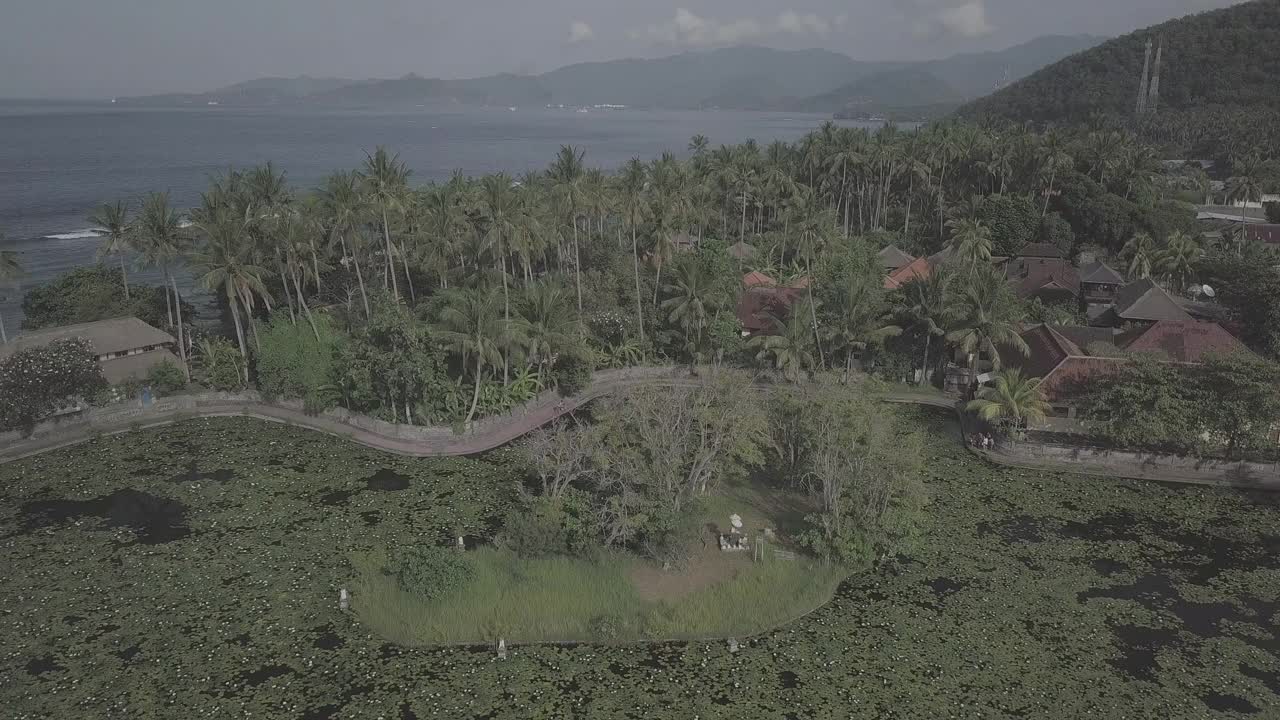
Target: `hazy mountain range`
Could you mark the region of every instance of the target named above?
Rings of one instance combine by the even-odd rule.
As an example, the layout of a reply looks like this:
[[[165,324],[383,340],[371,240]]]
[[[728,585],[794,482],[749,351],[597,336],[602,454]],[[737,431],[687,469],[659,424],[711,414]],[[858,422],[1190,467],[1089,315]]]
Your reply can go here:
[[[790,51],[748,46],[687,53],[655,59],[632,59],[576,64],[539,75],[506,74],[459,80],[428,78],[412,74],[396,79],[353,80],[340,78],[262,78],[203,93],[158,95],[117,99],[118,103],[136,105],[219,105],[242,106],[287,105],[330,107],[405,106],[452,104],[509,106],[557,104],[576,106],[607,104],[669,109],[723,108],[727,109],[862,113],[952,108],[967,100],[977,98],[1063,58],[1099,44],[1104,39],[1091,36],[1046,36],[1002,51],[959,55],[943,60],[910,63],[864,62],[827,50]]]

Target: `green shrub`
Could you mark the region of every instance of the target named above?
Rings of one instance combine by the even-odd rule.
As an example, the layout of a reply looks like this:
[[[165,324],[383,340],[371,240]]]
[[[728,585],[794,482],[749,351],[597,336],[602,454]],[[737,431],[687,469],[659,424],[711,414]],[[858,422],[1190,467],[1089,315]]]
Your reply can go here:
[[[560,395],[567,397],[575,395],[589,386],[592,375],[594,362],[590,353],[585,350],[574,350],[563,354],[558,358],[550,374],[551,383],[556,387]]]
[[[527,500],[509,514],[499,538],[499,543],[522,557],[537,557],[549,555],[571,555],[581,557],[594,557],[598,555],[600,530],[589,498],[582,491],[570,489],[560,498],[537,497]]]
[[[245,386],[243,371],[244,367],[244,359],[237,347],[231,341],[218,337],[210,337],[199,342],[194,360],[195,377],[203,384],[218,391],[231,392],[242,390]]]
[[[316,332],[320,335],[318,341],[309,322],[301,321],[294,323],[286,316],[278,315],[267,327],[260,330],[260,347],[257,352],[257,373],[259,390],[268,398],[280,397],[310,399],[313,404],[333,397],[318,391],[332,382],[334,359],[344,337],[332,326],[328,316],[315,315]],[[331,402],[318,410],[329,406]]]
[[[464,555],[454,550],[436,546],[412,547],[402,552],[398,560],[396,574],[399,585],[402,590],[427,599],[439,599],[466,585],[473,576],[473,569]]]
[[[168,359],[148,370],[146,378],[147,384],[151,386],[154,391],[160,395],[170,395],[185,389],[187,384],[185,374],[179,367]]]
[[[101,265],[77,268],[27,292],[23,299],[23,328],[29,330],[88,322],[126,316],[134,316],[156,327],[166,327],[169,323],[169,307],[166,301],[166,289],[162,286],[152,286],[130,282],[129,298],[125,297],[123,279],[118,269]],[[184,322],[190,324],[195,316],[195,308],[183,299],[182,308]]]

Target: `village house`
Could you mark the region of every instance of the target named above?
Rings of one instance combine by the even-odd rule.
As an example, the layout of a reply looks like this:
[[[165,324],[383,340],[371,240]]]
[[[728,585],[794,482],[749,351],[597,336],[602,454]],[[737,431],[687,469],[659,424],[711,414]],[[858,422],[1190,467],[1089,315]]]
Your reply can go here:
[[[801,296],[803,290],[808,287],[808,278],[800,278],[786,286],[779,288],[777,280],[756,270],[743,276],[743,290],[739,295],[735,314],[741,325],[743,337],[772,332],[776,330],[776,321],[785,319],[791,307]]]
[[[1074,304],[1079,294],[1081,281],[1076,267],[1057,246],[1049,243],[1028,243],[1004,263],[1005,276],[1011,284],[1017,297],[1022,300],[1038,299],[1045,304]]]
[[[1127,325],[1147,326],[1160,321],[1186,321],[1194,319],[1172,295],[1148,278],[1131,283],[1120,288],[1109,305],[1091,305],[1089,309],[1089,324],[1096,327],[1107,327],[1120,328]]]
[[[123,317],[86,323],[45,329],[24,333],[0,346],[0,360],[24,349],[44,346],[54,342],[78,338],[87,341],[91,346],[108,384],[117,385],[131,379],[143,379],[153,367],[167,361],[181,368],[181,363],[172,351],[176,348],[176,340],[169,334],[135,317]]]
[[[1201,363],[1210,354],[1223,355],[1248,351],[1241,342],[1217,324],[1187,319],[1183,320],[1163,320],[1148,324],[1133,325],[1124,330],[1102,327],[1035,325],[1020,334],[1030,351],[1026,357],[1011,349],[1002,352],[1006,367],[1021,369],[1023,376],[1042,379],[1039,386],[1051,408],[1051,414],[1038,429],[1065,432],[1080,432],[1078,399],[1091,382],[1115,372],[1134,354],[1149,354],[1165,362],[1189,364]]]

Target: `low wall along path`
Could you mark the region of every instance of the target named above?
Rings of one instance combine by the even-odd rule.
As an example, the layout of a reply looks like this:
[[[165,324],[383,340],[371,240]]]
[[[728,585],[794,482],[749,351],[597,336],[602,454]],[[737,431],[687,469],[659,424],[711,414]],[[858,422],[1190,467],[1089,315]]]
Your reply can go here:
[[[391,423],[337,408],[315,415],[306,414],[300,401],[266,402],[257,392],[184,395],[163,398],[146,407],[130,403],[98,408],[40,424],[29,438],[17,432],[0,433],[0,464],[76,444],[98,437],[204,417],[241,416],[294,425],[344,438],[377,449],[406,456],[423,457],[466,455],[484,452],[508,443],[600,397],[639,385],[683,386],[699,382],[687,366],[631,368],[596,372],[587,388],[576,396],[562,397],[549,390],[526,405],[503,415],[482,419],[460,434],[449,427],[426,427]],[[1074,473],[1280,491],[1280,465],[1242,462],[1224,462],[1037,443],[1000,443],[992,450],[977,453],[993,462],[1011,466]],[[882,394],[882,401],[929,406],[956,411],[964,422],[955,400],[941,395],[914,392]],[[715,371],[701,368],[701,376]]]

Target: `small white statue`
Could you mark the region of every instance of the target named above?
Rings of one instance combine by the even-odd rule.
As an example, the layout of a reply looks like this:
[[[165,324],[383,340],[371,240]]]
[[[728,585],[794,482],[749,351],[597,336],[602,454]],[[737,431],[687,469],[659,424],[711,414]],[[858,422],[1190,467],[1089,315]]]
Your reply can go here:
[[[500,638],[497,647],[497,655],[498,659],[503,660],[507,659],[507,650],[505,640],[504,638]]]
[[[348,612],[350,605],[350,595],[347,589],[341,588],[339,595],[339,607],[342,612]]]
[[[736,654],[739,649],[739,644],[736,638],[730,637],[727,641],[729,652],[732,654]]]
[[[459,535],[457,538],[456,548],[460,551],[465,551],[465,545],[463,536]]]

